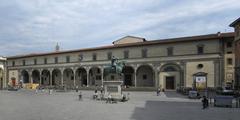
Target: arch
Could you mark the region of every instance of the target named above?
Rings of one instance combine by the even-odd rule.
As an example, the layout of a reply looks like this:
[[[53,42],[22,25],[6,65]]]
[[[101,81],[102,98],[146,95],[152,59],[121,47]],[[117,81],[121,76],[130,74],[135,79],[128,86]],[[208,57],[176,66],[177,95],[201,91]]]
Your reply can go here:
[[[44,69],[41,74],[41,78],[42,76],[41,80],[41,84],[45,86],[50,85],[50,71],[46,69]]]
[[[57,69],[54,69],[52,72],[52,85],[57,86],[61,86],[61,82],[62,76],[61,70]]]
[[[166,64],[165,64],[161,67],[160,71],[163,72],[167,72],[180,71],[181,69],[182,68],[178,65],[174,63],[168,63]]]
[[[38,83],[39,85],[40,81],[40,72],[37,70],[33,70],[32,73],[32,77],[33,83]]]
[[[77,69],[75,73],[76,73],[75,76],[76,79],[75,84],[77,86],[87,86],[87,72],[85,68],[81,67]]]
[[[100,68],[95,66],[91,68],[90,67],[89,74],[89,85],[102,85],[102,80],[101,82],[102,77],[102,73]]]
[[[30,83],[29,76],[28,72],[26,70],[22,70],[21,73],[22,82],[25,83]]]
[[[129,86],[133,86],[134,84],[134,80],[133,82],[134,78],[134,68],[131,66],[124,66],[122,71],[123,73],[123,79],[124,85]]]
[[[154,87],[154,72],[153,68],[149,65],[142,65],[138,67],[137,70],[136,74],[137,80],[137,86],[142,87]]]
[[[167,63],[162,66],[161,65],[159,76],[160,80],[159,83],[159,87],[166,89],[177,89],[175,88],[180,87],[181,81],[181,76],[182,78],[181,72],[181,68],[178,64],[172,63]]]
[[[68,88],[74,88],[74,73],[72,69],[70,68],[66,68],[65,70],[64,68],[63,75],[63,85],[67,87]]]

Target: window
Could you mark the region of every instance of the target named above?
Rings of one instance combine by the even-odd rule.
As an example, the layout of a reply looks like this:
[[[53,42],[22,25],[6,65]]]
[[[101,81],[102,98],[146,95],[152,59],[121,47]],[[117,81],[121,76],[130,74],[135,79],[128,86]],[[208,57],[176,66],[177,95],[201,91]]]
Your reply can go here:
[[[34,59],[34,65],[37,65],[37,59]]]
[[[127,59],[129,58],[129,51],[127,50],[125,51],[124,52],[124,58]]]
[[[203,68],[203,64],[198,64],[197,67],[198,69],[202,69]]]
[[[55,63],[58,63],[58,57],[55,57]]]
[[[47,64],[47,58],[44,58],[44,64]]]
[[[169,66],[165,68],[162,70],[165,72],[170,72],[177,71],[173,66]]]
[[[66,62],[69,63],[70,61],[70,56],[66,56]]]
[[[147,49],[142,49],[142,57],[145,58],[147,57]]]
[[[96,53],[93,53],[92,57],[93,61],[96,61],[97,60],[97,56]]]
[[[227,60],[227,64],[230,65],[232,65],[232,58],[228,58]]]
[[[25,66],[25,60],[23,60],[22,63],[23,66]]]
[[[12,66],[15,66],[15,61],[12,61]]]
[[[168,56],[172,56],[173,54],[173,47],[168,47],[167,50],[167,54]]]
[[[107,56],[108,54],[108,60],[111,60],[112,58],[112,52],[108,52]]]
[[[114,78],[114,75],[111,75],[111,80],[114,80],[115,76]]]
[[[197,48],[197,53],[199,54],[203,54],[204,52],[204,45],[198,45]]]
[[[227,42],[227,48],[231,48],[232,46],[232,42]]]
[[[228,51],[227,54],[232,54],[232,51]]]
[[[81,53],[79,56],[79,61],[82,61],[83,59],[83,55]]]

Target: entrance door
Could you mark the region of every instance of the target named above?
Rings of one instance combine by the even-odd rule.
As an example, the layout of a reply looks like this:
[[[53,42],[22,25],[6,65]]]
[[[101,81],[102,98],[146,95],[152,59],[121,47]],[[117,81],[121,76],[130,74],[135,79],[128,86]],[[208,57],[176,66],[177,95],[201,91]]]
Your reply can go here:
[[[1,77],[0,82],[0,89],[4,88],[3,87],[3,79]]]
[[[132,86],[132,81],[131,83],[132,79],[132,75],[130,74],[126,74],[124,78],[124,84],[128,86]]]
[[[166,79],[166,89],[176,89],[174,87],[174,83],[175,79],[174,76],[167,76]]]

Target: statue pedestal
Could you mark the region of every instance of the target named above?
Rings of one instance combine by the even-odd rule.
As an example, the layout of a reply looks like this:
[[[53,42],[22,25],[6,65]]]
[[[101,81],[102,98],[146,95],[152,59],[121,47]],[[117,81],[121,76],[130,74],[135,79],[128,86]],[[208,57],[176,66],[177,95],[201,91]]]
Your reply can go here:
[[[123,82],[124,81],[103,81],[104,89],[104,94],[105,92],[104,98],[107,98],[110,94],[112,98],[115,99],[122,99],[122,93],[121,86]]]

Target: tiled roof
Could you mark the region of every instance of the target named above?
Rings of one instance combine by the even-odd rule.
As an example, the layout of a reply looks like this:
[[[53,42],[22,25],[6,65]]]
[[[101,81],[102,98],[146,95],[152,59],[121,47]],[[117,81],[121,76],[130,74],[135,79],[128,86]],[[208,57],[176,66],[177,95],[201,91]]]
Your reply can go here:
[[[237,19],[228,26],[232,27],[236,26],[234,25],[240,22],[240,17]]]
[[[202,35],[196,36],[184,37],[174,38],[164,39],[154,40],[142,42],[132,43],[122,44],[112,45],[96,47],[91,48],[87,48],[72,50],[60,51],[56,52],[40,53],[28,54],[24,55],[10,56],[6,58],[8,59],[13,59],[20,58],[33,57],[40,56],[53,55],[66,53],[81,52],[89,51],[100,50],[107,49],[122,48],[126,47],[143,46],[147,45],[162,44],[173,43],[182,42],[186,42],[198,40],[212,40],[222,38],[234,37],[234,33],[232,32],[228,32],[230,33],[220,33],[214,34]]]

